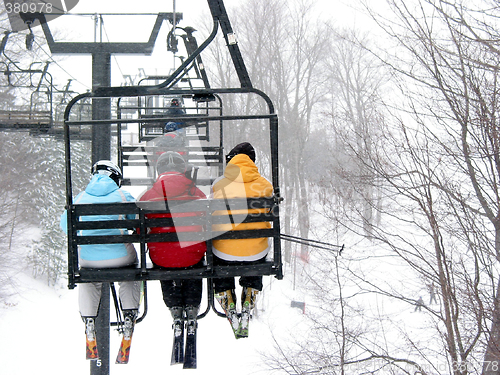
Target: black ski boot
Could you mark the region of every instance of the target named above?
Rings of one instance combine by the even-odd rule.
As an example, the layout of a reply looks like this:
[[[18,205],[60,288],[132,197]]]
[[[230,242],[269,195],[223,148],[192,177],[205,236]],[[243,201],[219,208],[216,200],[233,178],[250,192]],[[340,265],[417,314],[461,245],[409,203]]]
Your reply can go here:
[[[187,330],[187,335],[194,334],[196,333],[197,323],[197,317],[199,309],[199,307],[197,306],[187,306],[185,309],[187,320],[186,328]]]

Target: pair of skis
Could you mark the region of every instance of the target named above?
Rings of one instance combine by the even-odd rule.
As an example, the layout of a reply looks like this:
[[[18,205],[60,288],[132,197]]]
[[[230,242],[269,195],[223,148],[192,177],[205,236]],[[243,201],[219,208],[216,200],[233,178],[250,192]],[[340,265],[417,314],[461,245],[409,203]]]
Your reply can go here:
[[[121,344],[118,353],[115,363],[118,364],[127,364],[129,360],[131,344],[132,340],[132,335],[126,337],[125,334],[122,338]],[[99,358],[97,347],[95,331],[93,335],[87,335],[86,340],[86,360],[98,360]]]
[[[243,307],[241,314],[237,314],[236,309],[229,309],[224,311],[229,322],[236,339],[247,338],[249,334],[249,324],[251,317],[250,310]]]
[[[123,321],[121,321],[121,316],[117,295],[115,288],[114,283],[110,283],[110,288],[115,304],[117,319],[122,322],[119,329],[123,334],[122,339],[115,363],[118,364],[127,364],[129,360],[132,337],[138,314],[138,309],[133,309],[123,310]],[[86,322],[86,345],[87,343],[86,358],[89,360],[99,360],[99,355],[97,350],[95,326],[94,323],[94,318],[91,318],[89,326]],[[142,303],[144,297],[145,299],[146,284],[145,282],[140,282],[140,294],[139,307]]]
[[[186,324],[186,336],[184,344],[184,323],[182,320],[174,321],[173,330],[174,328],[174,334],[171,359],[171,365],[179,364],[183,364],[183,369],[197,369],[197,364],[196,338],[197,328],[197,321],[191,321]]]
[[[237,313],[235,299],[234,297],[235,293],[234,289],[214,294],[217,300],[221,306],[230,324],[236,339],[249,337],[249,325],[251,317],[251,312],[255,305],[255,300],[259,290],[248,287],[242,291],[242,299],[241,314]]]
[[[186,342],[184,343],[184,321],[179,321],[174,323],[174,335],[171,360],[171,365],[183,363],[183,369],[196,369],[197,365],[196,337],[197,331],[197,321],[188,322],[186,330]],[[123,335],[115,364],[127,364],[129,360],[130,351],[132,339],[132,335],[128,336]],[[86,340],[86,358],[89,360],[99,360],[95,332],[94,330],[93,334],[87,335]]]

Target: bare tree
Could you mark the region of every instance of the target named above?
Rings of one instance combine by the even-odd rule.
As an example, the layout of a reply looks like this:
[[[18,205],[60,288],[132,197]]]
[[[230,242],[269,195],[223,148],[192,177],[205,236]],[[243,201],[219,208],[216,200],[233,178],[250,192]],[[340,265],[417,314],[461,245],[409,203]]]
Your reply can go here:
[[[412,371],[461,374],[482,372],[486,374],[499,373],[500,333],[500,279],[498,269],[500,238],[499,146],[497,118],[498,87],[497,2],[468,3],[425,0],[413,2],[390,0],[391,16],[372,15],[396,43],[377,53],[378,62],[365,52],[374,50],[355,34],[335,38],[328,71],[335,85],[331,85],[330,129],[312,132],[313,107],[300,107],[301,100],[317,99],[322,76],[314,64],[323,60],[308,50],[311,59],[293,59],[306,49],[300,36],[304,13],[293,26],[296,33],[282,24],[287,8],[281,1],[262,10],[257,3],[245,12],[249,33],[258,43],[252,50],[252,74],[278,104],[286,150],[291,149],[298,155],[281,155],[288,172],[284,176],[286,197],[296,197],[298,202],[311,191],[304,179],[296,181],[303,151],[315,149],[307,141],[313,135],[316,142],[324,134],[330,135],[332,147],[328,154],[332,161],[320,174],[302,174],[318,187],[315,191],[333,228],[355,234],[377,245],[378,255],[366,251],[366,259],[375,262],[381,255],[385,261],[396,259],[405,269],[405,275],[390,275],[390,280],[368,274],[365,262],[359,269],[347,264],[329,272],[353,279],[355,293],[332,296],[328,303],[340,303],[338,312],[342,318],[357,294],[376,294],[410,307],[417,304],[416,296],[428,283],[439,289],[440,305],[424,308],[429,330],[438,341],[431,347],[383,318],[383,329],[400,330],[404,339],[396,345],[382,345],[373,338],[377,330],[363,329],[348,335],[354,323],[329,316],[329,325],[317,319],[314,326],[327,331],[331,324],[338,323],[336,351],[306,350],[307,345],[301,346],[301,361],[292,361],[283,349],[285,363],[279,367],[293,373],[333,373],[332,367],[348,368],[345,364],[380,359],[396,373],[400,362],[412,366]],[[381,114],[380,102],[380,62],[392,69],[395,84],[384,96],[388,112]],[[338,283],[322,278],[320,284],[311,271],[310,285],[326,285],[319,295]],[[277,20],[252,28],[252,12],[262,15],[255,20]],[[282,35],[268,51],[264,45],[270,35]],[[354,37],[363,45],[364,50],[342,41]],[[297,205],[298,213],[309,216],[310,208]],[[315,344],[331,348],[326,335]],[[436,357],[446,365],[445,370],[436,365]],[[289,66],[296,61],[308,63],[302,71],[300,64]],[[302,234],[311,231],[306,219]],[[284,223],[288,231],[294,223],[290,219]],[[323,358],[334,358],[330,364]],[[306,134],[298,140],[297,134]]]
[[[462,250],[472,252],[471,247],[482,243],[482,254],[477,254],[476,259],[485,261],[476,265],[482,272],[476,273],[476,283],[493,282],[484,293],[481,303],[483,325],[479,324],[479,329],[484,328],[485,334],[482,338],[487,342],[482,370],[486,374],[498,374],[500,370],[497,365],[500,359],[500,280],[497,275],[490,273],[491,257],[500,260],[500,203],[498,185],[500,166],[499,159],[498,122],[498,50],[493,41],[498,40],[497,23],[498,3],[487,1],[470,4],[466,2],[425,1],[421,0],[411,7],[403,2],[391,1],[394,19],[376,17],[382,27],[405,49],[407,58],[394,63],[395,69],[413,81],[412,90],[406,90],[418,105],[417,110],[428,115],[434,125],[439,127],[432,136],[448,142],[441,142],[439,152],[449,160],[454,171],[468,180],[460,179],[461,187],[456,179],[454,185],[449,183],[440,188],[455,208],[454,212],[462,214],[486,225],[487,229],[474,232],[475,240]]]
[[[282,0],[263,1],[249,0],[239,4],[238,8],[228,8],[244,59],[254,86],[268,94],[275,104],[280,123],[280,158],[282,194],[285,198],[284,230],[288,233],[297,232],[303,237],[307,237],[310,229],[309,216],[309,193],[305,177],[306,159],[304,152],[307,141],[313,127],[313,110],[323,99],[325,78],[321,73],[321,65],[327,41],[325,37],[327,30],[314,18],[312,1],[303,0],[291,2]],[[259,134],[259,126],[249,130],[244,130],[236,126],[226,133],[229,140],[240,140],[242,136],[254,137]],[[212,50],[211,63],[206,65],[221,67],[228,60],[218,47]],[[223,71],[218,68],[214,81],[222,85],[238,84],[231,80],[229,71]],[[240,103],[240,112],[250,109],[249,103]],[[257,146],[265,151],[268,147],[263,138]],[[270,156],[261,154],[263,161]],[[308,249],[304,247],[301,252],[306,253]]]

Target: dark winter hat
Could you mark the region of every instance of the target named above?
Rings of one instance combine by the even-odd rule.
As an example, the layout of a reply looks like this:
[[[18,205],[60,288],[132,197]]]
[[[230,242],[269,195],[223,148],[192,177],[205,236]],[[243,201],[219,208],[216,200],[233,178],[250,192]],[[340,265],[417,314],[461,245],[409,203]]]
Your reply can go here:
[[[165,129],[165,132],[170,132],[175,131],[179,129],[178,123],[174,122],[167,122],[164,129]]]
[[[235,156],[239,154],[245,154],[250,157],[250,158],[254,163],[256,158],[255,151],[253,147],[250,143],[246,142],[244,142],[235,146],[226,156],[226,163],[230,163],[228,162]]]

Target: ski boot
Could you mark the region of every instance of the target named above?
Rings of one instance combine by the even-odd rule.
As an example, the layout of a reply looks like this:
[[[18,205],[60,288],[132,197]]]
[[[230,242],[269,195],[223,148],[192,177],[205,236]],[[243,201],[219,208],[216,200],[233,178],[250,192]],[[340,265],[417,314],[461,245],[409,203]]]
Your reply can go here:
[[[238,338],[237,334],[239,325],[239,320],[236,308],[236,304],[235,291],[233,290],[229,290],[218,293],[214,295],[224,311],[233,331],[236,338]]]
[[[197,317],[199,309],[199,307],[197,306],[188,306],[185,308],[187,319],[186,327],[187,331],[187,335],[191,335],[196,334],[197,322]]]
[[[242,300],[242,305],[241,318],[239,324],[237,335],[240,338],[248,337],[249,329],[249,322],[251,318],[251,313],[254,308],[257,295],[259,291],[256,289],[249,287],[244,287],[242,291],[241,302]]]
[[[82,317],[85,324],[86,342],[86,359],[91,360],[98,359],[99,357],[98,353],[96,340],[95,321],[95,317]]]
[[[184,331],[184,311],[182,307],[171,307],[170,310],[173,320],[172,328],[173,328],[175,337],[178,337],[182,335]]]
[[[171,360],[171,365],[185,362],[184,361],[184,311],[183,307],[172,307],[168,310],[170,310],[173,320],[172,328],[174,332]]]
[[[126,340],[131,340],[135,325],[138,314],[138,310],[132,309],[128,310],[123,310],[124,321],[123,328],[123,338]]]

